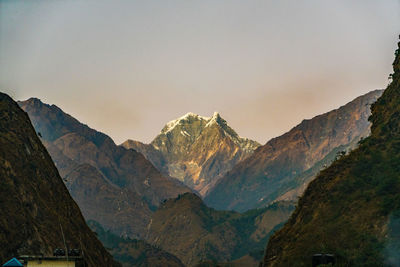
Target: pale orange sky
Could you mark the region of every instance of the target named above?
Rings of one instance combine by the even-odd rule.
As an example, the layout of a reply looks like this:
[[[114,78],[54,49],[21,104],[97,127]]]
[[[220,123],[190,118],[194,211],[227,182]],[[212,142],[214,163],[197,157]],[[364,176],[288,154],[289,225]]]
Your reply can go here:
[[[0,90],[19,100],[37,97],[50,104],[55,104],[84,123],[111,136],[118,144],[129,138],[147,142],[151,141],[167,122],[191,111],[209,117],[217,110],[240,135],[264,143],[270,139],[285,132],[303,120],[336,108],[369,91],[386,87],[400,30],[400,0],[319,1],[241,1],[237,0],[205,1],[136,1],[68,0],[28,1],[0,0]]]

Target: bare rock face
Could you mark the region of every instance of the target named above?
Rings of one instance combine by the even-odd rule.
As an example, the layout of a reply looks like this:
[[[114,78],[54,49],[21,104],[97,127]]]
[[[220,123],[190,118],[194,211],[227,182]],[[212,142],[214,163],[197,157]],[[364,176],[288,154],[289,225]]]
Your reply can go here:
[[[39,99],[32,98],[18,103],[28,114],[36,130],[42,136],[41,140],[48,149],[71,194],[78,204],[87,220],[96,220],[107,229],[110,229],[116,233],[132,237],[142,237],[153,210],[165,199],[175,197],[180,194],[191,190],[175,179],[163,175],[141,154],[133,150],[129,150],[115,144],[111,138],[104,134],[96,131],[81,123],[55,106],[42,103]]]
[[[257,142],[244,138],[239,137],[238,135],[216,111],[211,118],[204,117],[191,113],[170,122],[162,129],[160,134],[148,145],[135,141],[129,140],[123,143],[122,146],[134,149],[144,154],[160,171],[178,179],[182,181],[187,185],[204,195],[214,184],[220,178],[236,164],[252,154],[255,149],[260,145]]]
[[[309,120],[305,120],[286,134],[271,140],[256,150],[251,156],[239,163],[222,178],[218,182],[205,198],[207,205],[219,209],[232,209],[241,211],[265,205],[287,193],[287,198],[295,198],[302,193],[306,186],[325,164],[329,164],[335,157],[336,152],[353,149],[361,138],[368,136],[370,129],[368,118],[370,114],[370,106],[382,94],[382,90],[377,90],[359,97],[342,107]]]
[[[77,205],[71,197],[49,155],[36,134],[26,113],[7,95],[0,93],[0,201],[1,205],[0,214],[0,261],[4,262],[14,256],[23,254],[28,255],[40,255],[51,256],[54,249],[64,247],[63,239],[61,237],[61,226],[65,235],[68,248],[82,248],[85,261],[90,266],[118,266],[87,225]]]

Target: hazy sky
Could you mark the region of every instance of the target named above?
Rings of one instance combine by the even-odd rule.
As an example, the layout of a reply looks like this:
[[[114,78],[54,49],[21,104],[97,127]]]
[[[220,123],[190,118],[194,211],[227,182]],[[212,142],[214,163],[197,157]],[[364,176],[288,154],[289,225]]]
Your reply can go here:
[[[0,90],[19,100],[37,97],[47,103],[54,104],[91,127],[104,132],[120,143],[129,138],[149,142],[157,135],[165,123],[190,111],[205,116],[210,116],[217,110],[241,136],[252,138],[262,143],[287,131],[302,120],[336,108],[367,92],[387,85],[400,29],[400,0],[369,0],[351,1],[347,0],[281,1],[219,0],[101,1],[58,0],[40,1],[0,0]]]

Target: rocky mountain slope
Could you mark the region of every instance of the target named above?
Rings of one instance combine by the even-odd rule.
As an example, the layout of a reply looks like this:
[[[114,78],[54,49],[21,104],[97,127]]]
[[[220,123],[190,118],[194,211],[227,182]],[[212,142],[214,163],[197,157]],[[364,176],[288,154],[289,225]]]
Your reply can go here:
[[[18,104],[27,112],[36,130],[40,135],[42,141],[48,149],[72,196],[77,202],[87,220],[96,220],[107,229],[112,229],[115,233],[135,237],[142,237],[152,212],[162,200],[175,197],[180,194],[191,190],[177,180],[161,174],[155,167],[138,152],[118,146],[106,135],[90,128],[64,112],[56,106],[42,103],[39,99],[32,98]]]
[[[372,107],[372,115],[370,119],[372,123],[371,136],[363,140],[358,148],[346,156],[341,157],[328,168],[322,171],[318,177],[311,183],[300,200],[297,208],[287,224],[270,239],[264,261],[264,266],[309,266],[311,262],[311,256],[315,253],[330,253],[335,254],[338,266],[398,266],[400,259],[400,193],[400,68],[400,41],[395,60],[393,64],[394,72],[391,76],[393,80],[379,99]]]
[[[181,261],[175,256],[166,252],[159,248],[152,246],[144,241],[135,239],[125,238],[118,236],[109,231],[105,231],[101,225],[97,221],[88,221],[89,227],[94,231],[99,239],[113,256],[117,261],[121,263],[123,267],[129,267],[133,266],[142,267],[184,267]]]
[[[248,254],[257,255],[259,262],[263,254],[263,249],[271,233],[287,220],[294,208],[293,203],[281,202],[266,208],[249,211],[242,214],[230,211],[217,211],[207,207],[196,194],[187,193],[175,199],[168,200],[153,214],[148,230],[147,241],[177,256],[186,265],[193,266],[203,261],[225,262],[238,259]],[[253,261],[247,261],[247,266],[252,266]]]
[[[61,231],[62,226],[68,248],[79,248],[83,250],[85,260],[89,266],[118,266],[86,224],[77,205],[70,196],[49,155],[39,139],[28,117],[12,99],[4,94],[0,93],[0,199],[1,206],[0,213],[0,262],[4,262],[12,257],[23,254],[28,255],[42,255],[51,256],[54,249],[64,247]]]
[[[179,179],[192,188],[198,191],[203,195],[207,192],[214,183],[236,164],[251,154],[260,145],[256,142],[239,136],[216,111],[211,118],[202,117],[192,113],[189,113],[179,119],[171,121],[162,129],[160,134],[148,145],[135,141],[129,140],[123,143],[122,146],[134,149],[142,153],[162,172]]]
[[[314,177],[325,164],[329,164],[335,157],[336,152],[343,150],[348,150],[356,145],[359,140],[369,134],[370,124],[367,119],[370,115],[370,105],[383,93],[380,89],[357,98],[351,102],[340,108],[304,121],[287,133],[271,140],[259,148],[250,156],[238,164],[222,178],[218,182],[205,198],[206,204],[217,209],[231,209],[242,211],[256,207],[264,206],[290,191],[288,198],[295,198],[300,194],[310,180]],[[315,168],[317,163],[321,168]]]

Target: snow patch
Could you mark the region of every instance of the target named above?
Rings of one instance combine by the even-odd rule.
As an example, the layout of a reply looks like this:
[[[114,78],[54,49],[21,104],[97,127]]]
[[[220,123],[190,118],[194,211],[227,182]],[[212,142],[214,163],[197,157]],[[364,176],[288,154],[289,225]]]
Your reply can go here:
[[[190,119],[199,120],[206,122],[204,128],[209,127],[216,124],[216,125],[220,126],[224,133],[229,138],[242,149],[247,152],[251,152],[255,150],[260,144],[259,144],[248,139],[240,137],[233,129],[229,127],[226,121],[222,118],[218,112],[213,113],[212,117],[206,117],[200,116],[191,112],[190,112],[175,120],[169,121],[160,133],[165,135],[172,131],[175,127]],[[187,137],[191,136],[186,130],[182,129],[180,132],[181,135]],[[164,141],[162,141],[162,145],[166,145]],[[158,146],[154,148],[159,149]],[[196,137],[199,138],[200,136]]]
[[[200,116],[191,112],[190,112],[175,120],[173,120],[167,123],[165,127],[163,128],[162,133],[166,134],[171,131],[178,125],[189,118],[193,117],[200,120],[207,120],[207,121],[211,118]]]
[[[221,118],[218,112],[214,112],[213,116],[210,118],[205,127],[208,127],[214,124],[217,124],[219,119],[221,119]]]
[[[180,133],[184,136],[189,137],[191,136],[186,130],[182,131],[181,129]]]

